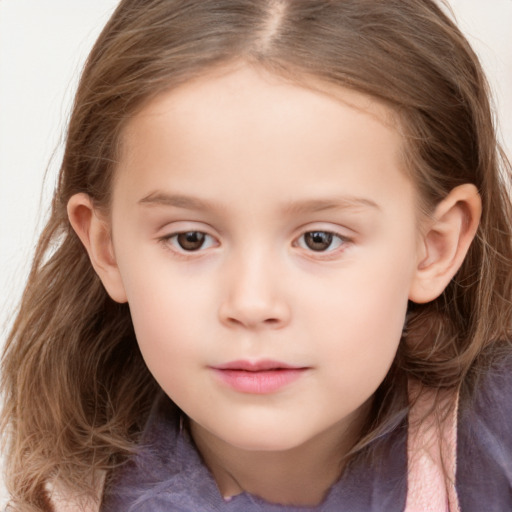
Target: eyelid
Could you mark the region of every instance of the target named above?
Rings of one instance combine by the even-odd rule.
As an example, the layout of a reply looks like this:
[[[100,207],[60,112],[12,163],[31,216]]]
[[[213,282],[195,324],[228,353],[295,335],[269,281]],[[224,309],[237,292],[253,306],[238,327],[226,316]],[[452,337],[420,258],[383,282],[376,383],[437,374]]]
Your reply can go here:
[[[202,227],[192,226],[185,222],[177,224],[183,224],[183,227],[168,226],[165,234],[157,237],[157,239],[167,250],[172,251],[175,255],[186,258],[191,257],[196,257],[204,254],[204,252],[212,248],[218,247],[220,244],[218,237],[212,234],[206,229]],[[186,234],[187,233],[199,233],[215,243],[209,243],[207,247],[202,246],[196,250],[187,250],[182,248],[177,244],[172,242],[180,235]]]
[[[310,257],[327,260],[336,258],[350,246],[353,244],[355,234],[348,235],[344,232],[353,232],[348,228],[335,227],[319,223],[314,223],[301,227],[298,233],[293,239],[292,246],[305,252]],[[201,256],[210,249],[215,248],[220,246],[219,236],[211,233],[210,227],[201,223],[201,226],[191,225],[196,223],[182,222],[177,222],[178,226],[171,225],[167,225],[166,233],[156,238],[164,247],[178,256],[185,258]],[[326,233],[331,235],[340,242],[333,249],[321,250],[316,251],[299,243],[300,239],[306,234],[315,232]],[[186,250],[171,242],[173,240],[180,235],[187,233],[201,233],[210,241],[206,247],[202,246],[196,250]]]
[[[338,239],[341,243],[345,243],[350,241],[348,238],[338,233],[330,231],[324,230],[308,230],[301,234],[297,239],[298,240],[305,236],[306,234],[313,233],[324,233],[330,235],[334,238]],[[315,252],[314,249],[313,252]],[[320,252],[322,251],[317,251]]]
[[[206,233],[199,231],[194,230],[192,231],[187,231],[179,232],[169,235],[171,236],[164,237],[169,241],[175,239],[177,240],[180,235],[183,235],[189,233],[198,233],[202,235],[204,235],[205,239],[215,240],[213,239],[216,239],[212,236]],[[196,250],[192,250],[188,251],[182,248],[178,248],[179,250],[183,250],[183,252],[187,253],[198,252],[202,250],[205,250],[212,246],[211,244],[207,245],[207,247],[202,246]]]
[[[354,235],[346,235],[341,228],[337,229],[331,226],[319,225],[312,224],[314,225],[303,226],[300,231],[300,232],[294,239],[292,245],[305,253],[308,257],[322,260],[334,259],[338,257],[354,243]],[[299,240],[307,234],[315,232],[328,233],[340,241],[339,245],[333,249],[329,249],[324,251],[316,251],[310,248],[299,245]],[[347,228],[345,231],[352,231]]]

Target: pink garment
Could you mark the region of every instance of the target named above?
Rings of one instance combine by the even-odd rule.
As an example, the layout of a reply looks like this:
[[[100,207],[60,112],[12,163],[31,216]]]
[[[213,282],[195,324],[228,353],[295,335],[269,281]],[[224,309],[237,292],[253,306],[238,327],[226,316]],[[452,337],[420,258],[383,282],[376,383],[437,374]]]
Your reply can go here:
[[[409,395],[412,405],[409,415],[408,438],[407,448],[408,456],[408,488],[405,512],[460,512],[459,504],[455,486],[456,464],[456,446],[458,395],[452,392],[438,392],[431,390],[420,390],[420,386],[413,382],[409,382]],[[448,414],[441,424],[437,422],[433,412],[435,400],[438,393],[440,407],[447,407]]]
[[[97,488],[97,493],[96,497],[84,496],[78,497],[61,486],[57,483],[51,484],[47,484],[46,489],[53,508],[54,512],[99,512],[105,477],[106,476],[104,472],[97,472],[94,486]]]
[[[439,405],[448,407],[449,413],[441,424],[437,425],[433,409],[437,391],[423,390],[415,383],[409,382],[409,394],[412,406],[409,415],[407,452],[408,456],[408,487],[405,512],[460,512],[455,486],[457,417],[458,395],[451,392],[440,392]],[[98,492],[96,500],[92,499],[81,500],[55,485],[49,485],[47,489],[55,512],[99,512],[104,479],[104,475],[98,475]]]

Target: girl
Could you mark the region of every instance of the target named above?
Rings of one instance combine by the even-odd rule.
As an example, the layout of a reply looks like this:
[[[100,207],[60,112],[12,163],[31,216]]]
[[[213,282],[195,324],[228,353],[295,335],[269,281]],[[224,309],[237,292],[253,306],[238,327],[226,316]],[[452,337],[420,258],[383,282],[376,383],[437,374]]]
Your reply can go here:
[[[8,440],[8,480],[13,510],[190,511],[204,510],[503,511],[511,508],[512,432],[510,427],[512,254],[510,167],[496,143],[485,78],[468,42],[432,0],[122,0],[88,59],[77,93],[51,219],[42,234],[25,294],[3,357],[4,433]]]

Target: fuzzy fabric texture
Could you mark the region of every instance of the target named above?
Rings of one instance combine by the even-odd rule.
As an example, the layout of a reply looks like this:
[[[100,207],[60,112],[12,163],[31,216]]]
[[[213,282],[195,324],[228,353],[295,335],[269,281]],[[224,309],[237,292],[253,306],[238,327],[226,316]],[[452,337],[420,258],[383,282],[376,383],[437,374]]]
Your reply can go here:
[[[281,506],[269,503],[245,492],[227,501],[222,498],[211,474],[204,464],[186,430],[180,431],[179,414],[169,399],[162,395],[155,403],[138,452],[115,476],[114,483],[105,489],[102,506],[86,503],[83,512],[204,512],[261,512],[338,512],[343,509],[358,512],[500,512],[512,509],[512,351],[508,349],[490,360],[489,369],[478,377],[472,387],[464,386],[459,397],[449,393],[440,399],[448,401],[448,414],[440,430],[428,412],[434,395],[424,392],[418,395],[419,388],[411,383],[409,391],[413,404],[407,423],[382,440],[383,448],[378,464],[356,459],[331,488],[322,504],[314,508]],[[54,492],[55,512],[77,511],[76,502],[64,493]]]
[[[449,411],[442,424],[438,425],[432,413],[437,394],[431,391],[421,392],[418,385],[410,381],[409,386],[409,395],[414,404],[410,411],[408,422],[409,426],[407,446],[408,458],[408,488],[405,512],[461,512],[455,485],[456,473],[456,458],[458,394],[448,392],[439,397],[439,403]]]

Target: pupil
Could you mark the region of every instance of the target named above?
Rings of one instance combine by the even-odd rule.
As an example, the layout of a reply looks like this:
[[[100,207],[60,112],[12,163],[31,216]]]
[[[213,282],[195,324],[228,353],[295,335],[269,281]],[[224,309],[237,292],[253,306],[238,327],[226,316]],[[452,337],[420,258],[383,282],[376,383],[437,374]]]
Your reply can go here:
[[[333,236],[332,234],[325,232],[310,232],[305,234],[305,242],[308,247],[309,248],[314,251],[322,251],[327,249],[331,245]]]
[[[189,251],[194,251],[200,249],[204,242],[205,236],[203,233],[197,232],[185,232],[187,233],[182,233],[177,236],[178,243],[182,249]]]

